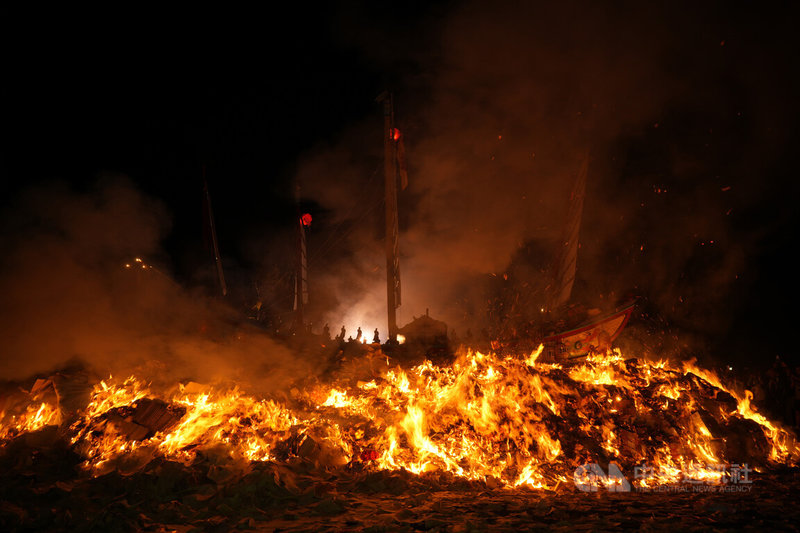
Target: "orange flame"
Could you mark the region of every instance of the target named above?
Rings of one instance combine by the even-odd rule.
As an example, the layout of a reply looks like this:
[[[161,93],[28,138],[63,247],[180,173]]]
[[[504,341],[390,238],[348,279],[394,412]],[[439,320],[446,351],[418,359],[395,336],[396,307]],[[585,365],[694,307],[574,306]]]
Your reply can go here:
[[[644,487],[680,481],[691,471],[692,478],[704,482],[721,482],[720,465],[750,461],[754,464],[795,464],[800,456],[795,436],[753,409],[749,390],[741,394],[726,387],[716,375],[692,365],[673,366],[664,361],[649,363],[623,358],[619,350],[592,356],[581,362],[561,365],[538,362],[542,347],[524,358],[462,351],[451,365],[436,365],[429,361],[409,369],[395,368],[354,385],[348,380],[312,386],[283,402],[255,398],[236,389],[223,390],[196,384],[182,386],[160,407],[169,423],[157,428],[135,425],[137,406],[154,398],[147,385],[132,376],[121,382],[100,381],[81,417],[70,426],[73,446],[86,458],[86,467],[100,473],[120,461],[159,454],[189,463],[203,450],[221,450],[234,461],[283,461],[293,454],[313,454],[317,466],[336,468],[348,463],[368,470],[444,471],[471,480],[493,480],[503,486],[549,488],[572,479],[574,468],[589,462],[616,463],[629,472],[644,462],[657,468],[657,474],[633,482]],[[2,440],[57,422],[58,409],[43,402],[12,418],[3,413]],[[737,457],[741,450],[728,447],[724,435],[745,429],[766,446],[763,455]]]

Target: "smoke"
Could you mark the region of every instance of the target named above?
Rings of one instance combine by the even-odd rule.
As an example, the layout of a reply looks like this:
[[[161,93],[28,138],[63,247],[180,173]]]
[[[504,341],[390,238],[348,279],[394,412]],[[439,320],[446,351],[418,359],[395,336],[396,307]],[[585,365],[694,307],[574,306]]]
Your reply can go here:
[[[342,36],[380,68],[395,75],[398,126],[404,131],[409,157],[410,188],[400,194],[402,305],[398,313],[400,325],[428,309],[460,332],[486,324],[486,302],[504,288],[535,300],[565,222],[570,190],[584,157],[589,157],[589,173],[574,298],[606,309],[627,294],[642,295],[652,312],[700,336],[725,336],[738,309],[743,280],[756,277],[748,263],[767,227],[744,228],[737,215],[752,209],[764,196],[751,177],[769,170],[764,158],[774,158],[786,148],[786,123],[771,105],[754,99],[765,83],[777,99],[782,80],[746,46],[764,36],[736,33],[746,15],[709,6],[691,12],[648,4],[603,5],[579,2],[554,5],[467,2],[443,14],[436,11],[405,32],[402,42],[381,43],[380,35],[391,35],[388,21],[369,21],[375,32],[361,33],[346,25]],[[307,155],[298,174],[304,194],[334,214],[338,251],[310,268],[327,300],[339,301],[325,320],[357,315],[385,324],[385,286],[381,214],[381,117],[377,103],[374,116],[343,134],[338,142]],[[768,140],[754,137],[769,132]]]
[[[604,148],[616,135],[658,112],[672,86],[650,58],[659,57],[659,33],[637,26],[610,39],[612,28],[627,28],[625,23],[599,7],[581,11],[564,8],[468,4],[424,28],[440,37],[434,53],[413,52],[419,71],[430,74],[413,76],[404,88],[412,102],[398,95],[398,123],[406,133],[410,163],[410,188],[400,196],[402,272],[404,299],[399,318],[406,321],[428,309],[458,328],[479,327],[480,314],[465,322],[464,299],[473,301],[469,308],[481,308],[475,301],[486,298],[482,274],[504,275],[514,254],[532,240],[547,243],[539,248],[553,251],[565,219],[569,193],[583,158]],[[358,212],[381,204],[381,188],[359,204],[348,201],[371,183],[381,185],[382,173],[365,182],[371,170],[363,161],[380,162],[380,118],[377,107],[372,127],[361,125],[344,135],[339,144],[312,156],[298,175],[305,193],[340,217],[356,218]],[[370,259],[361,262],[368,270],[359,270],[350,263],[342,270],[328,264],[323,272],[359,289],[348,293],[334,287],[341,305],[330,316],[341,316],[351,309],[369,309],[369,316],[383,315],[381,277],[367,274],[383,264],[380,232],[349,228],[346,246],[356,255]],[[544,269],[553,257],[540,257],[533,272]],[[361,42],[364,50],[380,49]]]
[[[262,389],[276,388],[295,378],[313,374],[310,362],[298,358],[240,320],[234,312],[222,304],[190,293],[172,280],[159,245],[171,226],[164,206],[139,192],[123,177],[103,178],[88,191],[74,191],[61,182],[42,185],[22,193],[15,209],[5,213],[3,242],[4,258],[0,279],[4,305],[0,309],[0,336],[3,340],[3,378],[11,380],[49,373],[71,361],[87,365],[100,377],[136,375],[167,386],[186,379],[202,382],[233,381]]]

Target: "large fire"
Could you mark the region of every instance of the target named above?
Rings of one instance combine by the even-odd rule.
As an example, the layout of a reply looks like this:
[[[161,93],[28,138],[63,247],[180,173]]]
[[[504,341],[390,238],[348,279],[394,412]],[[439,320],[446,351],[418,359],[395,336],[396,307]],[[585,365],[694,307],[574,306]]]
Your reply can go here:
[[[719,465],[749,463],[755,470],[778,464],[795,464],[800,455],[794,436],[751,408],[751,393],[727,388],[715,374],[690,364],[675,365],[622,358],[619,350],[567,365],[541,363],[537,358],[542,348],[524,358],[462,351],[451,365],[438,366],[428,361],[409,369],[385,366],[363,379],[349,377],[292,390],[290,397],[281,400],[256,398],[237,389],[227,390],[190,383],[164,394],[156,394],[135,377],[105,380],[95,385],[88,405],[77,413],[63,413],[56,395],[30,394],[30,404],[1,412],[0,443],[48,425],[60,425],[90,473],[136,469],[158,455],[190,464],[199,454],[216,453],[246,465],[251,461],[289,462],[298,457],[312,460],[319,469],[406,470],[415,473],[438,472],[506,487],[552,488],[572,480],[577,467],[589,463],[616,464],[628,473],[646,463],[657,474],[632,481],[642,487],[677,482],[690,471],[697,480],[725,482]]]

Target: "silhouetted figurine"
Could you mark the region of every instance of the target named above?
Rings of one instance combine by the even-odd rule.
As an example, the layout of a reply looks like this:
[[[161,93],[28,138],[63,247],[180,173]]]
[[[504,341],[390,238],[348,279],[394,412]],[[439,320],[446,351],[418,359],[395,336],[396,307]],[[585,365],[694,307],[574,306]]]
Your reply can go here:
[[[359,342],[362,336],[362,331],[360,327],[357,328],[356,336],[356,340]]]
[[[341,340],[344,340],[346,334],[346,330],[344,324],[342,327],[338,338]]]
[[[377,327],[374,331],[373,342],[378,344],[380,343],[379,332],[378,328]]]
[[[349,336],[347,341],[348,343],[352,343],[354,340],[352,336]]]

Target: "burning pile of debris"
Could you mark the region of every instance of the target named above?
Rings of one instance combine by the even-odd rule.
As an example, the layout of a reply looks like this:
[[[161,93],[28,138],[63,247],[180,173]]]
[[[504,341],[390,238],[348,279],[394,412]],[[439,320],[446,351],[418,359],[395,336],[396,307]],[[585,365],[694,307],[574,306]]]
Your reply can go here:
[[[205,447],[223,447],[229,457],[248,461],[283,460],[311,449],[325,449],[326,465],[372,470],[442,471],[473,480],[495,479],[498,485],[548,487],[568,480],[576,467],[587,462],[615,462],[630,468],[642,462],[678,472],[686,465],[745,462],[758,467],[794,462],[800,452],[793,436],[750,408],[750,393],[727,390],[715,375],[688,364],[676,369],[663,362],[653,364],[623,357],[617,352],[568,366],[536,362],[537,352],[525,359],[464,352],[450,367],[437,366],[428,362],[410,369],[387,367],[371,380],[357,380],[352,375],[329,384],[317,383],[297,390],[284,403],[254,398],[236,389],[223,391],[193,383],[181,385],[161,398],[133,376],[119,382],[105,380],[94,386],[90,400],[75,420],[65,421],[56,386],[45,388],[40,380],[29,394],[30,403],[5,407],[1,437],[6,440],[48,425],[58,425],[85,460],[86,468],[97,473],[117,461],[130,461],[132,456],[167,456],[188,463]]]
[[[731,470],[720,465],[746,465],[756,473],[797,463],[800,450],[793,434],[766,419],[750,406],[750,392],[727,389],[715,375],[690,364],[680,366],[626,359],[617,351],[568,365],[538,363],[539,351],[522,358],[463,351],[449,367],[427,362],[409,369],[388,366],[364,371],[370,375],[341,375],[330,383],[304,383],[284,398],[260,399],[239,391],[187,383],[158,394],[137,378],[103,380],[94,385],[83,408],[75,410],[71,404],[81,387],[64,380],[41,380],[29,391],[6,392],[2,409],[0,458],[8,469],[29,468],[34,460],[20,450],[36,449],[42,438],[68,454],[78,477],[141,476],[173,467],[188,475],[201,464],[203,477],[222,483],[245,476],[270,477],[276,492],[299,490],[303,477],[316,479],[314,487],[326,479],[362,484],[380,474],[384,485],[400,473],[408,484],[415,476],[422,483],[466,483],[502,489],[556,489],[571,486],[577,468],[584,464],[617,465],[623,472],[646,471],[650,473],[630,480],[637,489],[684,481],[687,472],[703,483],[727,483]]]

